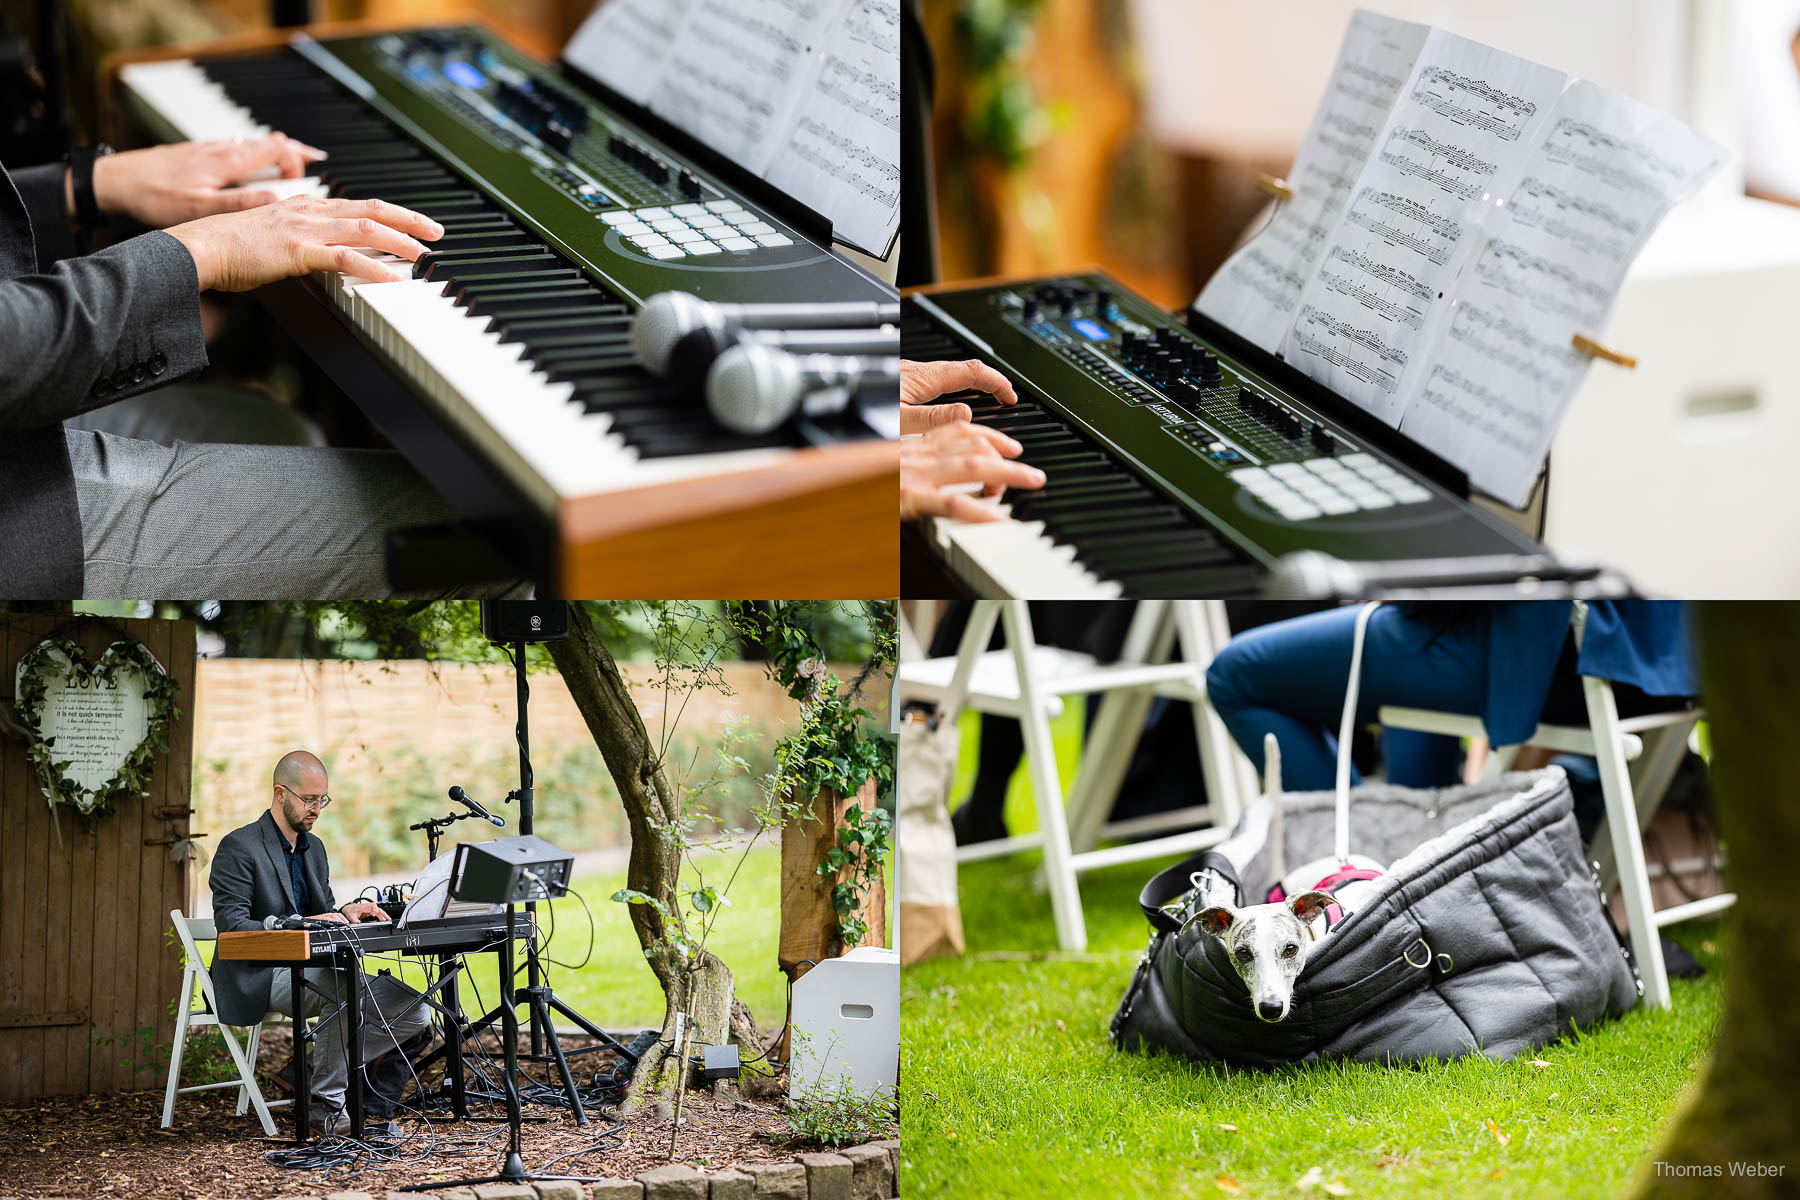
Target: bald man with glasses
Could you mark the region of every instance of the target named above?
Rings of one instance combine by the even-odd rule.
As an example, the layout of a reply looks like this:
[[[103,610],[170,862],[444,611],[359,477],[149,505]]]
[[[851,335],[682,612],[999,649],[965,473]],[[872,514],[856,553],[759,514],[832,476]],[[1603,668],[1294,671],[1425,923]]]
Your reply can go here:
[[[331,801],[325,764],[307,751],[284,754],[274,770],[271,806],[254,822],[227,834],[216,849],[210,876],[216,925],[220,932],[263,929],[265,918],[301,916],[332,922],[388,921],[387,915],[378,905],[360,900],[339,907],[330,887],[328,854],[312,830]],[[374,1092],[370,1109],[376,1116],[390,1116],[411,1076],[406,1059],[428,1040],[429,1019],[418,992],[389,975],[362,976],[363,1057]],[[215,959],[212,970],[221,1021],[247,1027],[272,1010],[295,1015],[290,971]],[[312,1122],[322,1133],[336,1132],[343,1117],[348,1079],[348,1037],[342,1020],[332,1019],[320,1025],[312,1059]],[[308,968],[305,1011],[309,1018],[336,1010],[346,981],[336,968]]]

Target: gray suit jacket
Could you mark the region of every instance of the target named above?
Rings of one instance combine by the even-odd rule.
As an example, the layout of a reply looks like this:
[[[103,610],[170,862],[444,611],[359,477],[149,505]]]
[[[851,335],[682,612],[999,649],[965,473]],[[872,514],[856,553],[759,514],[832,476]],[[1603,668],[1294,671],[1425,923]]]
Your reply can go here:
[[[310,896],[311,913],[298,913],[285,857],[284,840],[271,812],[265,811],[258,820],[224,836],[215,852],[210,874],[216,929],[221,932],[260,930],[267,916],[313,915],[339,908],[330,887],[328,856],[316,835],[307,834],[308,848],[303,859],[303,870]],[[221,1019],[230,1025],[255,1024],[267,1013],[275,968],[256,967],[215,959],[211,972]]]
[[[83,543],[73,474],[60,422],[67,418],[199,372],[207,363],[199,319],[199,286],[194,262],[181,242],[160,230],[135,237],[91,255],[77,258],[63,195],[64,167],[59,164],[10,172],[0,165],[0,577],[11,597],[66,599],[83,595]]]

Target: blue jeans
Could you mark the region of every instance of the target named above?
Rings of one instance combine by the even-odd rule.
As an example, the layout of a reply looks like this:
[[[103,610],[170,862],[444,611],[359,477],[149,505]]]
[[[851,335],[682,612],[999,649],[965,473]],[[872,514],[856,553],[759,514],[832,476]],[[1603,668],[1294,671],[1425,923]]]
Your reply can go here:
[[[1284,788],[1295,791],[1328,789],[1335,785],[1337,730],[1341,721],[1357,608],[1352,606],[1260,627],[1234,638],[1216,657],[1206,673],[1209,698],[1238,745],[1262,771],[1264,734],[1274,732],[1280,745]],[[1365,635],[1357,723],[1375,722],[1380,706],[1393,705],[1479,715],[1485,705],[1488,624],[1479,609],[1460,605],[1439,616],[1384,605],[1372,615]],[[1435,787],[1458,783],[1463,753],[1455,737],[1395,730],[1384,732],[1383,753],[1388,781],[1407,787]]]

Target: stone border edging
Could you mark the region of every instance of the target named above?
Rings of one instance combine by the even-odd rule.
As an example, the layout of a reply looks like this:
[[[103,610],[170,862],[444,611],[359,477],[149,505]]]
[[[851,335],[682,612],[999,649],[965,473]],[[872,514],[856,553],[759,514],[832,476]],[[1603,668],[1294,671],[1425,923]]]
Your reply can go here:
[[[899,1140],[885,1140],[846,1148],[837,1152],[800,1154],[794,1162],[749,1165],[708,1173],[686,1165],[670,1164],[644,1172],[631,1179],[604,1180],[590,1185],[572,1181],[549,1181],[525,1184],[490,1184],[414,1193],[386,1192],[382,1198],[362,1191],[335,1191],[320,1197],[298,1197],[285,1200],[895,1200],[898,1195]]]

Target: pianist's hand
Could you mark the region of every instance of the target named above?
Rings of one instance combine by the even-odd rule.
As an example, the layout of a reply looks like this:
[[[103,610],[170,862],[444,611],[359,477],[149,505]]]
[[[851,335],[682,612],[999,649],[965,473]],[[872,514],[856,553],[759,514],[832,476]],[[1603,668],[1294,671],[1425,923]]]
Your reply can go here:
[[[1023,449],[1016,441],[994,429],[961,422],[933,429],[922,436],[903,439],[901,446],[900,487],[900,513],[902,521],[924,516],[944,516],[975,522],[997,521],[1000,516],[968,494],[940,490],[948,485],[979,483],[985,496],[998,497],[1007,486],[1030,489],[1042,487],[1046,475],[1036,467],[1013,461]]]
[[[237,211],[275,202],[276,195],[255,185],[238,186],[268,168],[275,167],[283,178],[303,176],[309,163],[323,158],[325,153],[278,132],[243,141],[188,142],[114,154],[95,159],[94,184],[96,206],[104,213],[123,216],[155,229],[209,215]]]
[[[409,278],[408,273],[377,261],[360,252],[361,247],[390,252],[410,262],[426,249],[416,238],[434,240],[442,236],[442,228],[424,215],[378,200],[350,200],[298,196],[241,212],[220,214],[174,226],[167,231],[183,243],[194,257],[201,290],[241,291],[314,271],[331,271],[379,282]]]
[[[316,914],[308,919],[327,922],[344,923],[348,923],[342,913],[335,912]]]
[[[903,434],[922,433],[941,426],[971,420],[972,412],[968,404],[956,403],[923,407],[942,395],[969,390],[989,392],[1003,405],[1017,404],[1017,396],[1010,382],[998,371],[977,360],[950,362],[923,362],[901,360],[901,430]]]
[[[356,923],[366,918],[381,921],[386,921],[390,919],[385,911],[375,903],[364,901],[356,901],[344,906],[342,912],[345,919],[350,923]]]

